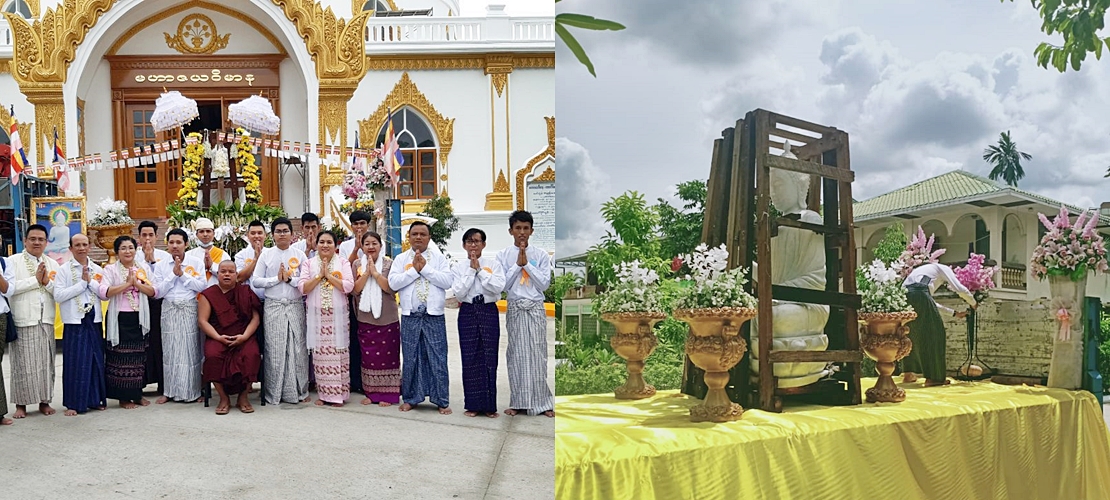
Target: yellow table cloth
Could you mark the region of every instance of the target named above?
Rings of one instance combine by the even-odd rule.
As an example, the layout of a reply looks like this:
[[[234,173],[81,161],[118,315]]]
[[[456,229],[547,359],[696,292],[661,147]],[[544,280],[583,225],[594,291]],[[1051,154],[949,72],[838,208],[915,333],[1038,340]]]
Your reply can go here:
[[[556,397],[556,498],[571,500],[764,498],[791,499],[1062,499],[1110,498],[1110,437],[1096,398],[1088,392],[976,382],[956,382],[946,387],[924,388],[921,383],[905,384],[907,401],[899,404],[881,403],[850,407],[790,406],[781,414],[748,409],[740,421],[722,424],[689,422],[688,409],[700,401],[669,390],[640,401],[617,401],[610,394]],[[864,389],[873,385],[876,379],[864,379]]]

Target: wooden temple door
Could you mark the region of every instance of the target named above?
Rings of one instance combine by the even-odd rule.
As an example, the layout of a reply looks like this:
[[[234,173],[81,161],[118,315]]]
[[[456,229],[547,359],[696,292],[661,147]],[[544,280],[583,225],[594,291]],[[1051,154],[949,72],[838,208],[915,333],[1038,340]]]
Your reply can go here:
[[[134,168],[120,169],[125,179],[125,197],[131,216],[136,219],[158,218],[164,215],[165,208],[168,203],[166,199],[166,176],[159,172],[159,165],[155,162],[144,161]],[[130,152],[135,147],[145,147],[160,141],[150,122],[155,107],[152,103],[126,104],[124,113],[126,122],[123,132],[123,142],[120,146]]]

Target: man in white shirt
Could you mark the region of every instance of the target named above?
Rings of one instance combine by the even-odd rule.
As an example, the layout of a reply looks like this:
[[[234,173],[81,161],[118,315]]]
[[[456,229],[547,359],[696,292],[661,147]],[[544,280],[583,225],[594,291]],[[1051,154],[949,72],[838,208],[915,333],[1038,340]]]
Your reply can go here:
[[[144,380],[145,384],[157,384],[157,392],[162,395],[164,381],[161,324],[161,310],[162,300],[152,298],[148,299],[150,323],[150,330],[147,335],[148,343]],[[146,263],[152,271],[158,262],[171,259],[169,253],[163,250],[155,248],[157,237],[157,224],[151,221],[141,221],[138,227],[139,234],[138,239],[139,248],[135,258]]]
[[[265,384],[263,398],[267,404],[308,402],[309,398],[309,357],[306,341],[306,311],[303,296],[295,284],[300,267],[307,259],[305,254],[291,245],[292,233],[292,224],[288,218],[280,217],[273,222],[271,228],[275,246],[264,250],[259,258],[251,282],[251,286],[264,292],[262,321],[266,336],[263,348],[263,356]]]
[[[464,407],[466,416],[473,417],[480,413],[492,418],[498,417],[496,395],[496,385],[499,349],[500,325],[500,314],[496,304],[505,285],[505,277],[500,264],[494,256],[482,256],[486,243],[486,234],[482,229],[470,228],[463,234],[463,244],[468,260],[457,262],[453,269],[454,283],[451,289],[460,304],[458,319],[459,342],[463,371]]]
[[[54,391],[56,350],[54,336],[55,304],[53,293],[58,267],[57,263],[43,255],[47,241],[47,230],[43,225],[33,224],[27,229],[24,240],[24,251],[8,258],[7,267],[3,274],[8,285],[7,290],[0,290],[9,298],[18,338],[10,344],[12,365],[11,400],[17,405],[13,418],[20,419],[26,417],[26,406],[38,403],[40,412],[46,415],[53,415],[55,411],[50,405]]]
[[[547,348],[547,324],[544,303],[544,293],[550,284],[553,270],[552,259],[546,250],[528,244],[533,231],[533,218],[531,214],[523,210],[513,212],[509,219],[509,231],[514,239],[514,246],[499,251],[497,258],[506,275],[507,308],[506,323],[508,337],[507,360],[510,388],[510,408],[504,412],[511,416],[521,413],[554,417],[554,404],[552,391],[547,382],[548,353]]]
[[[348,260],[353,269],[357,269],[360,261],[364,254],[361,248],[361,243],[363,235],[370,230],[372,218],[370,213],[362,210],[356,210],[350,214],[349,219],[354,236],[342,242],[337,250],[337,255]],[[363,392],[361,372],[361,356],[350,357],[350,391],[355,392]],[[353,294],[348,297],[349,325],[357,325],[357,312],[358,306]],[[349,329],[349,345],[358,346],[359,342],[357,334],[357,327]]]
[[[90,244],[88,237],[82,234],[75,234],[70,237],[71,259],[60,266],[53,292],[54,298],[59,307],[63,323],[63,404],[66,408],[65,416],[73,416],[86,413],[91,408],[103,409],[107,407],[101,302],[98,296],[99,282],[103,277],[103,268],[88,259]]]
[[[204,264],[204,274],[207,286],[212,286],[217,284],[218,267],[221,261],[231,260],[227,253],[214,245],[214,225],[212,221],[203,217],[197,219],[193,224],[199,246],[186,252],[186,256],[198,259]]]
[[[153,269],[156,297],[163,300],[163,312],[161,318],[164,382],[164,393],[155,403],[163,404],[171,400],[183,402],[193,402],[201,399],[201,367],[203,355],[202,338],[198,328],[197,295],[207,288],[203,261],[185,251],[188,244],[188,235],[180,227],[169,231],[167,238],[170,258],[158,262]]]
[[[6,351],[7,345],[7,338],[9,333],[14,334],[15,330],[10,321],[10,310],[6,297],[0,300],[0,330],[4,330],[0,337],[0,425],[11,425],[15,422],[6,416],[8,409],[8,401],[5,388],[2,365],[3,356]],[[9,284],[0,272],[0,292],[6,294]],[[0,265],[5,272],[9,262],[6,258],[0,257]],[[2,237],[0,237],[0,246],[3,245]]]
[[[938,308],[944,310],[949,314],[963,318],[968,312],[958,312],[938,304],[933,300],[932,294],[940,284],[947,283],[949,289],[955,292],[975,310],[978,304],[969,290],[961,284],[949,266],[934,262],[916,266],[903,283],[907,291],[907,298],[917,315],[916,319],[907,324],[910,330],[909,337],[912,342],[913,348],[903,362],[904,369],[903,380],[907,383],[917,381],[917,373],[923,373],[926,379],[926,386],[946,385],[951,382],[946,378],[946,332]]]
[[[310,259],[316,256],[315,241],[320,228],[318,216],[311,212],[306,212],[301,216],[302,238],[291,245],[294,248],[299,250],[303,253]]]
[[[237,278],[239,283],[248,284],[260,299],[264,299],[264,291],[251,284],[251,278],[256,268],[258,261],[264,249],[264,245],[266,237],[265,225],[260,220],[254,220],[249,223],[247,233],[247,237],[249,245],[235,254],[234,259],[238,274]]]
[[[436,246],[430,243],[430,226],[418,220],[409,227],[408,236],[411,248],[396,258],[390,270],[388,279],[390,288],[399,292],[401,310],[402,378],[402,401],[399,411],[409,411],[427,398],[438,407],[441,414],[450,415],[445,314],[446,290],[453,286],[453,276],[448,262]]]

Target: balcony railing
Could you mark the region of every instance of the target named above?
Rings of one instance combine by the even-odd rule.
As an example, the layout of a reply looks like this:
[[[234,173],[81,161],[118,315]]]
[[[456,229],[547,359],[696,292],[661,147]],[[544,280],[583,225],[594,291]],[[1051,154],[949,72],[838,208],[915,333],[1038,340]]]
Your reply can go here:
[[[414,51],[440,50],[447,51],[462,51],[501,48],[507,50],[554,50],[554,17],[515,17],[491,15],[486,17],[474,17],[470,18],[425,16],[417,17],[385,17],[368,19],[365,31],[365,40],[368,54],[381,54]]]
[[[1001,288],[1013,290],[1026,290],[1027,286],[1027,270],[1025,265],[1014,263],[1003,263],[1001,270]]]

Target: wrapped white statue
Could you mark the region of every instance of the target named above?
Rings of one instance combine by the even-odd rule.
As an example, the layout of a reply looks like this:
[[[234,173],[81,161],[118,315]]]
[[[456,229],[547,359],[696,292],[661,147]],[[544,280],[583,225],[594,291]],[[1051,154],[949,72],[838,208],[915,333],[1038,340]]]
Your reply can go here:
[[[824,237],[812,231],[780,226],[777,236],[771,239],[771,278],[773,284],[815,290],[824,290],[826,285],[826,265]],[[806,351],[823,351],[828,349],[828,338],[823,332],[830,313],[828,306],[774,300],[772,308],[773,320],[773,350]],[[776,209],[784,215],[799,214],[801,221],[821,225],[823,221],[819,213],[805,209],[809,186],[809,175],[778,169],[771,169],[771,199]],[[775,363],[774,370],[780,388],[800,387],[813,383],[829,374],[829,362],[813,362]],[[758,346],[758,322],[752,321],[752,346]],[[753,347],[751,368],[758,374],[758,348]],[[787,143],[783,157],[796,159]]]

